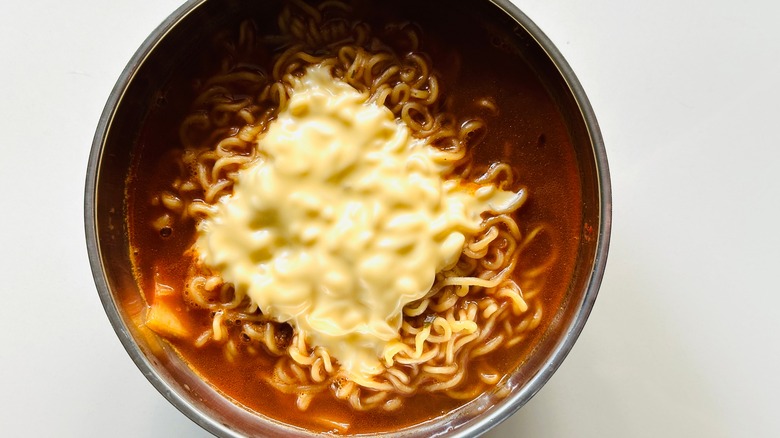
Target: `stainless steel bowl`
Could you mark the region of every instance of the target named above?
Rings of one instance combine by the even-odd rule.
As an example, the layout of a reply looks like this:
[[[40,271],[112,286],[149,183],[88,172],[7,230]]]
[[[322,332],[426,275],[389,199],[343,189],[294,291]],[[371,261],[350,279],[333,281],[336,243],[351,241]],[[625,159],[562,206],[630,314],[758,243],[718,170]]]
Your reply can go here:
[[[193,373],[166,344],[141,334],[133,320],[140,313],[140,292],[134,278],[130,260],[125,213],[125,190],[132,149],[155,94],[173,69],[185,61],[183,47],[191,42],[192,36],[215,29],[215,23],[250,6],[255,9],[273,6],[274,1],[218,0],[191,0],[174,12],[147,38],[125,68],[111,94],[98,124],[88,164],[85,194],[85,223],[88,252],[96,287],[108,317],[125,349],[141,371],[160,393],[189,418],[210,432],[223,437],[293,435],[310,436],[314,434],[247,411],[230,402]],[[513,51],[532,67],[559,106],[575,148],[582,192],[583,226],[576,268],[563,304],[531,357],[507,382],[511,394],[501,399],[489,393],[445,416],[395,433],[399,436],[427,437],[445,435],[460,437],[480,435],[507,418],[521,407],[545,384],[567,355],[580,333],[593,306],[605,268],[611,224],[611,190],[606,156],[598,124],[584,92],[571,69],[550,41],[529,18],[506,0],[474,0],[466,3],[480,12],[474,14],[475,25],[487,25],[512,45]]]

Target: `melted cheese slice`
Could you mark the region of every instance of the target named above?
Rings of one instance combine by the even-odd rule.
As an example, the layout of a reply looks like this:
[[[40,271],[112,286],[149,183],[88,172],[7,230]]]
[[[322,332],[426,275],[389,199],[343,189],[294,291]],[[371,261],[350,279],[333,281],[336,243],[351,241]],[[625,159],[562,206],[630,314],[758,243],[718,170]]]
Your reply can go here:
[[[366,102],[368,96],[333,78],[326,67],[314,66],[295,83],[291,99],[257,144],[264,157],[241,171],[232,195],[221,198],[216,214],[200,223],[196,248],[203,262],[250,297],[264,314],[277,321],[290,323],[311,345],[325,347],[347,373],[359,380],[379,373],[384,369],[379,359],[389,342],[399,339],[403,306],[425,296],[431,288],[437,273],[457,263],[467,237],[478,231],[482,213],[488,210],[499,212],[516,208],[524,194],[502,191],[490,185],[467,191],[458,180],[441,178],[448,167],[436,160],[435,149],[411,137],[409,129],[385,107]]]

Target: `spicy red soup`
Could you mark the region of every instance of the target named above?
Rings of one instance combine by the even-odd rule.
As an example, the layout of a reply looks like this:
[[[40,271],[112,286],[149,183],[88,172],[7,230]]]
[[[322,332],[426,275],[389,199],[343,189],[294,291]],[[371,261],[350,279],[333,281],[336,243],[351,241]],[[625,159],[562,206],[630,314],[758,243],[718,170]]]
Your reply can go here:
[[[543,82],[512,45],[486,27],[478,26],[457,8],[444,8],[439,2],[397,7],[331,2],[304,6],[292,1],[281,6],[276,20],[251,16],[237,18],[197,46],[189,64],[174,72],[145,123],[134,153],[127,194],[127,210],[134,271],[149,309],[146,324],[170,343],[195,372],[235,403],[283,422],[316,431],[363,433],[395,430],[446,414],[486,391],[500,390],[503,377],[525,361],[545,332],[565,296],[575,264],[582,218],[580,187],[573,147],[562,114]],[[430,145],[463,155],[457,168],[467,184],[499,162],[512,168],[498,177],[508,188],[528,190],[528,200],[504,222],[497,220],[491,248],[512,268],[505,283],[512,285],[527,307],[520,310],[510,296],[496,288],[473,287],[463,297],[445,288],[430,298],[421,314],[410,312],[403,317],[412,331],[428,329],[435,334],[436,320],[447,312],[439,309],[446,301],[457,315],[472,315],[479,330],[432,346],[430,363],[399,365],[381,382],[391,389],[361,388],[339,375],[337,357],[328,370],[326,357],[297,337],[291,325],[274,321],[254,310],[232,286],[218,280],[219,274],[200,266],[193,249],[200,212],[223,194],[230,195],[231,178],[257,156],[256,143],[284,103],[283,76],[319,62],[332,62],[335,77],[377,97],[387,90],[383,103],[402,121],[407,116],[414,136],[435,138]],[[234,162],[215,171],[216,151],[223,150]],[[285,352],[297,345],[311,361],[296,362]],[[473,270],[490,279],[492,259]],[[440,123],[441,136],[425,131],[431,123]],[[361,64],[368,71],[359,78],[350,76]],[[300,388],[291,390],[287,379],[300,380]],[[460,264],[476,263],[469,256],[463,255]],[[450,359],[442,351],[456,348]]]

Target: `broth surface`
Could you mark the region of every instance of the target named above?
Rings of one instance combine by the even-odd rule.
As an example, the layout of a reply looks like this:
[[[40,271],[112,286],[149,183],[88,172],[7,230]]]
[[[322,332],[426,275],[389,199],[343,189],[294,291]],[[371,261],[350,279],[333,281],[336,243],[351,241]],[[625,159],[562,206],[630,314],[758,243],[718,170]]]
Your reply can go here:
[[[516,169],[521,183],[529,189],[529,199],[515,215],[522,232],[527,232],[540,222],[549,225],[523,256],[529,265],[540,265],[553,253],[557,254],[556,263],[548,268],[541,301],[544,312],[541,324],[519,345],[495,351],[473,361],[486,361],[505,374],[522,364],[544,333],[565,297],[576,259],[582,220],[580,187],[574,152],[564,120],[556,104],[530,66],[487,29],[476,26],[474,21],[453,8],[449,13],[433,4],[419,5],[415,13],[404,16],[392,9],[361,7],[359,3],[355,13],[379,29],[384,22],[410,20],[423,30],[425,50],[442,79],[445,91],[456,114],[481,116],[487,123],[487,136],[474,153],[476,163],[508,162]],[[191,65],[174,72],[147,119],[136,147],[127,196],[128,227],[137,281],[150,303],[157,282],[177,287],[184,284],[191,260],[183,255],[195,239],[195,223],[176,227],[165,238],[150,225],[158,211],[149,204],[149,194],[163,191],[176,174],[163,158],[173,148],[179,147],[178,128],[194,97],[191,84],[208,74],[213,53],[205,48],[202,53],[194,53]],[[272,367],[274,359],[264,354],[254,356],[242,355],[240,360],[227,363],[220,345],[208,344],[198,349],[190,340],[168,340],[191,367],[221,392],[241,405],[281,421],[317,431],[335,430],[311,419],[323,417],[350,424],[349,434],[394,430],[441,416],[465,402],[429,392],[408,397],[399,410],[391,412],[377,411],[357,412],[325,392],[317,395],[306,412],[300,412],[295,405],[295,397],[278,392],[264,381]],[[177,294],[166,297],[182,319],[195,333],[208,328],[211,323],[209,311],[190,307]],[[484,98],[492,99],[500,110],[493,115],[478,104]]]

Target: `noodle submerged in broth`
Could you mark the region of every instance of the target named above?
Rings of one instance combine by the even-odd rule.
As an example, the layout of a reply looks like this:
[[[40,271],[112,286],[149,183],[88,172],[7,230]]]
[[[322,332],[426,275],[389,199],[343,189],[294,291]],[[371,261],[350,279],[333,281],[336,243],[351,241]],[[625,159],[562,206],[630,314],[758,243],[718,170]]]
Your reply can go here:
[[[496,386],[517,360],[504,365],[479,359],[519,345],[542,322],[542,305],[538,294],[549,266],[558,257],[554,249],[533,264],[521,266],[521,256],[547,225],[520,226],[516,213],[527,197],[514,168],[505,162],[478,163],[473,151],[487,136],[485,120],[454,113],[431,61],[423,51],[421,30],[409,23],[386,26],[393,40],[381,40],[367,23],[354,20],[346,3],[327,1],[315,6],[292,0],[281,9],[278,36],[262,37],[251,22],[242,23],[235,40],[223,35],[224,55],[217,72],[200,83],[190,110],[179,127],[180,146],[164,157],[174,170],[140,216],[158,232],[168,253],[180,255],[174,265],[156,262],[145,325],[171,341],[198,370],[198,352],[220,349],[225,369],[247,363],[257,385],[267,385],[292,400],[299,411],[310,411],[314,400],[340,404],[355,412],[399,412],[412,396],[434,393],[461,404]],[[317,419],[299,420],[298,424],[345,432],[361,431],[352,420],[318,411]],[[501,110],[490,97],[477,101],[487,115]],[[210,362],[205,376],[231,372]],[[353,125],[376,124],[360,131]],[[440,411],[423,414],[423,419],[439,415]],[[231,398],[231,390],[215,385]]]
[[[201,261],[233,286],[236,296],[246,296],[268,320],[290,323],[298,337],[314,348],[323,347],[322,354],[327,361],[338,360],[341,375],[368,388],[375,384],[372,379],[399,360],[419,360],[423,352],[414,350],[400,340],[403,306],[427,296],[439,271],[443,282],[449,280],[467,239],[480,231],[481,213],[503,214],[515,211],[525,198],[524,193],[507,192],[491,184],[468,189],[457,179],[441,180],[452,164],[439,158],[437,149],[411,137],[407,126],[396,122],[387,107],[366,103],[366,96],[332,77],[326,65],[315,65],[295,81],[289,101],[256,144],[262,156],[240,170],[232,194],[222,197],[215,210],[199,224],[199,235],[194,249]],[[476,331],[472,325],[454,324],[449,331]]]

